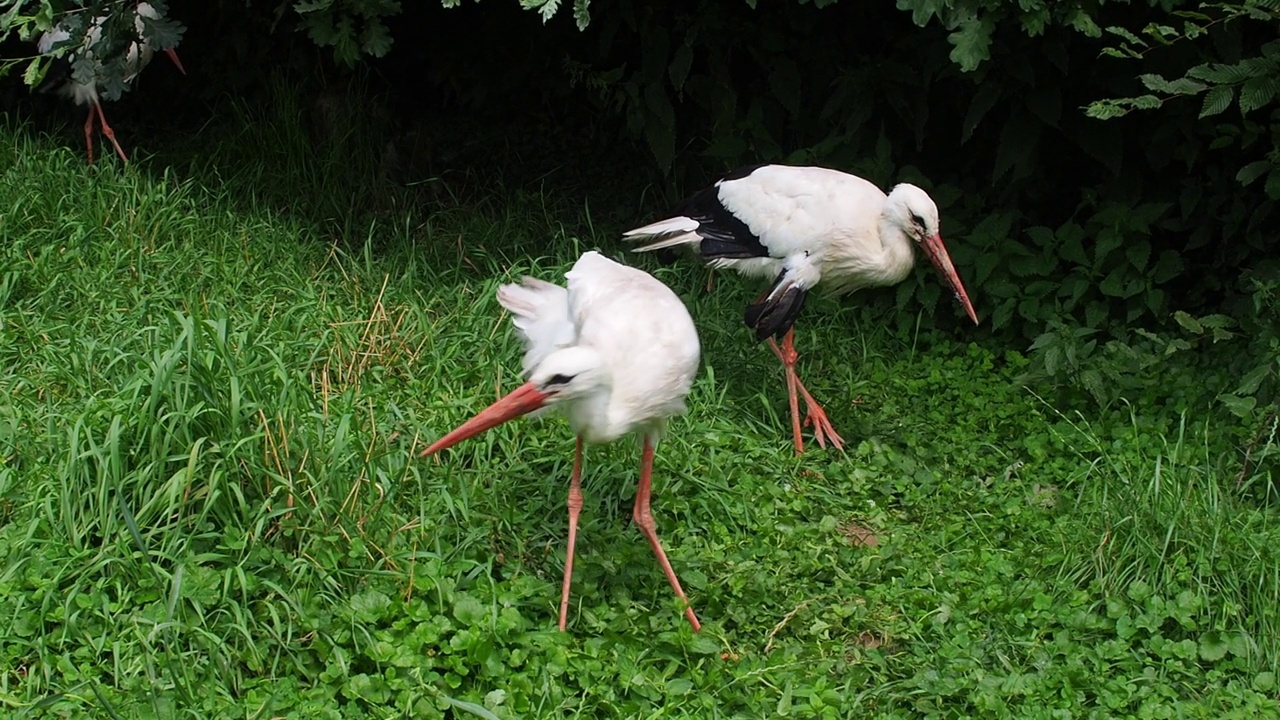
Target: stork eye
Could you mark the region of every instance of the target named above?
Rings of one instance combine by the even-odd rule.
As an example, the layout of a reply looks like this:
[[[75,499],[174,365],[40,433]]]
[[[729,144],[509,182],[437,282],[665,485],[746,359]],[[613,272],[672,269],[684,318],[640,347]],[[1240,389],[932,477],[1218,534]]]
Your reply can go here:
[[[563,385],[568,383],[572,380],[574,376],[559,374],[555,374],[548,379],[546,383],[547,386],[556,385]]]
[[[910,217],[912,221],[918,228],[924,229],[925,223],[922,217],[917,214],[913,212]]]

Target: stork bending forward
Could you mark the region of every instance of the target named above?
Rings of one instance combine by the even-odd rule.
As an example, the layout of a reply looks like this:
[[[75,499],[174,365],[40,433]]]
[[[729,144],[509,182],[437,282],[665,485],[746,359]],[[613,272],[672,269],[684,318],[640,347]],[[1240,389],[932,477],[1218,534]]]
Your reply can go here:
[[[816,441],[823,447],[828,440],[839,450],[844,445],[823,410],[796,375],[793,326],[809,291],[821,282],[834,294],[843,295],[865,287],[896,285],[908,275],[914,263],[913,246],[919,244],[976,325],[979,320],[944,245],[939,230],[939,215],[935,203],[922,189],[910,184],[898,184],[887,195],[867,180],[827,168],[760,165],[737,170],[683,202],[666,218],[623,234],[626,239],[645,243],[635,251],[649,251],[690,245],[714,268],[731,268],[744,275],[773,278],[773,285],[746,309],[744,320],[760,340],[764,338],[784,365],[796,454],[804,452],[797,396],[804,397],[807,409],[804,425],[813,424]]]
[[[697,333],[685,306],[669,288],[643,271],[618,264],[593,251],[583,254],[566,276],[567,288],[532,278],[499,287],[498,302],[514,314],[514,323],[525,339],[526,349],[523,365],[528,381],[428,447],[421,455],[432,454],[516,417],[544,407],[558,407],[567,417],[577,439],[568,499],[568,538],[558,628],[566,627],[578,519],[583,503],[580,482],[584,442],[604,444],[631,432],[642,436],[640,477],[632,517],[647,539],[695,632],[701,626],[661,545],[650,509],[651,476],[655,447],[669,417],[685,412],[685,402],[698,366],[700,348]]]

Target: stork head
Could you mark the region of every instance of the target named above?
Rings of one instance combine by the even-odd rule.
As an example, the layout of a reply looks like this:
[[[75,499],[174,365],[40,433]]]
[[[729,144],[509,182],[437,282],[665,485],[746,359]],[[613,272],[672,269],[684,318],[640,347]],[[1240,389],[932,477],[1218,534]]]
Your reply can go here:
[[[885,211],[886,218],[908,237],[921,246],[930,261],[942,276],[973,322],[978,325],[979,320],[962,283],[954,267],[941,237],[939,214],[936,204],[923,189],[908,183],[903,183],[894,187],[888,196]]]
[[[497,401],[425,449],[419,456],[430,455],[512,419],[564,401],[582,397],[598,390],[607,384],[608,379],[599,356],[594,349],[583,347],[570,347],[558,350],[547,356],[532,372],[528,382]]]

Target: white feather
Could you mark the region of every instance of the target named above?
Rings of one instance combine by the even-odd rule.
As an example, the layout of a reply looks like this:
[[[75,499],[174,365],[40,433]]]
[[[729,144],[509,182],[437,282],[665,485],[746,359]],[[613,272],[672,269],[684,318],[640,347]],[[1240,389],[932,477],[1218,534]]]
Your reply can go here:
[[[569,313],[568,292],[563,287],[531,277],[525,277],[520,284],[505,284],[499,287],[497,297],[500,304],[514,314],[513,323],[524,337],[526,352],[522,363],[526,377],[553,352],[573,344],[577,332]]]
[[[560,392],[555,405],[564,412],[575,432],[591,442],[608,442],[630,432],[641,433],[656,441],[669,417],[685,411],[684,399],[691,387],[699,363],[700,346],[695,326],[684,304],[668,287],[647,273],[615,262],[593,251],[584,253],[566,275],[567,289],[528,277],[519,285],[502,285],[499,290],[499,302],[514,313],[516,326],[525,336],[527,348],[523,367],[536,386],[558,375],[574,378]]]

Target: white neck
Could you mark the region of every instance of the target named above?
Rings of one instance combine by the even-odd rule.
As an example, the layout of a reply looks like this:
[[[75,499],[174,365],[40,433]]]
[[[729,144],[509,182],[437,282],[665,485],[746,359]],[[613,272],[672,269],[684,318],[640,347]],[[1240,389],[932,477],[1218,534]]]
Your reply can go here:
[[[877,225],[878,237],[850,238],[851,242],[833,243],[824,262],[823,277],[828,290],[835,295],[847,294],[866,287],[878,287],[894,285],[904,280],[914,265],[915,258],[912,241],[894,218],[885,212],[879,219]]]

